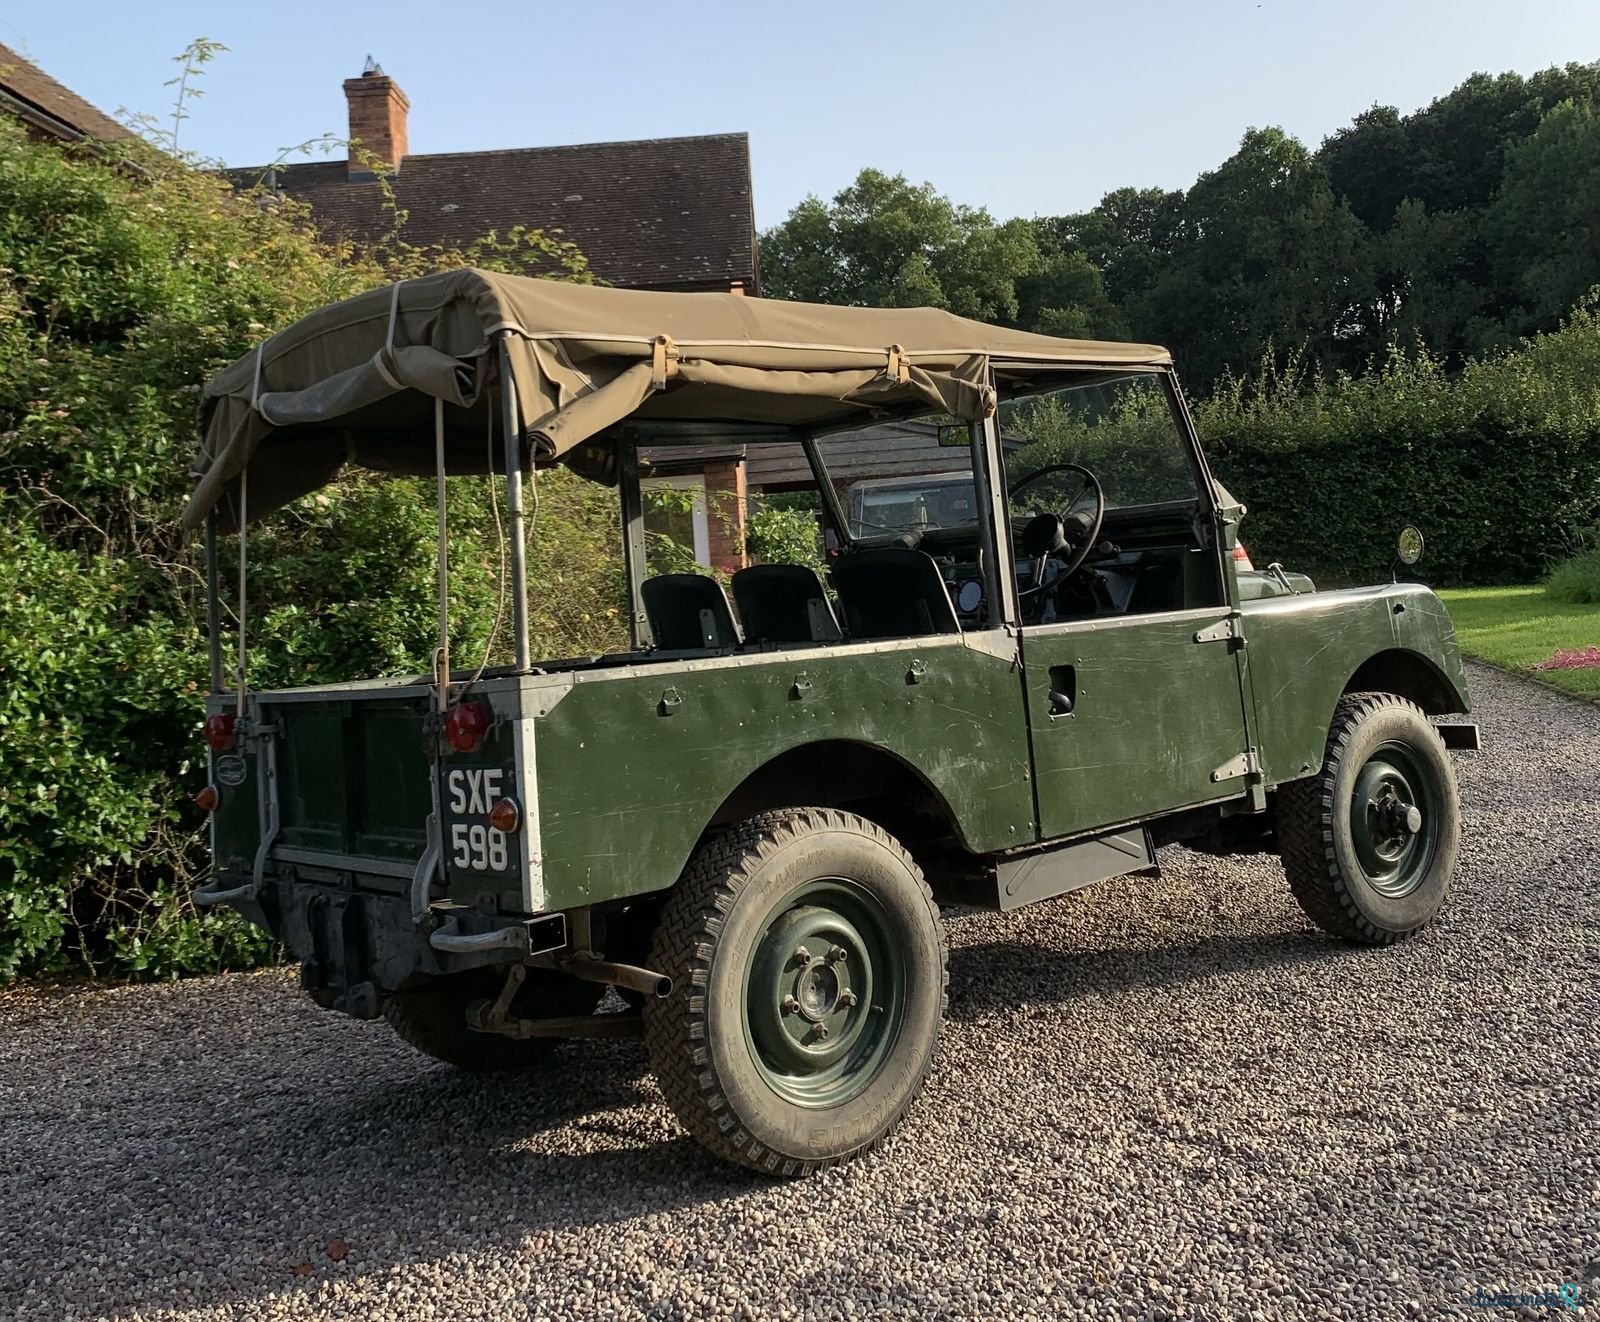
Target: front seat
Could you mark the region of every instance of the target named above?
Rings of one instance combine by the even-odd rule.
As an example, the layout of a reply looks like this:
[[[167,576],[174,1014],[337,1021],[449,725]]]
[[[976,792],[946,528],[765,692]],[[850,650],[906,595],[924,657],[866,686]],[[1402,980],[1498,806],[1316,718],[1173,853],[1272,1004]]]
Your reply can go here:
[[[739,646],[740,638],[726,594],[720,584],[712,577],[696,574],[668,574],[645,580],[641,587],[644,608],[656,649],[669,651],[731,650]]]
[[[754,565],[737,571],[731,579],[732,595],[748,640],[780,644],[838,641],[843,634],[822,583],[815,571],[807,566],[775,563]]]
[[[848,552],[833,565],[832,574],[852,639],[874,639],[960,633],[959,622],[939,565],[925,552],[903,547],[882,547]]]

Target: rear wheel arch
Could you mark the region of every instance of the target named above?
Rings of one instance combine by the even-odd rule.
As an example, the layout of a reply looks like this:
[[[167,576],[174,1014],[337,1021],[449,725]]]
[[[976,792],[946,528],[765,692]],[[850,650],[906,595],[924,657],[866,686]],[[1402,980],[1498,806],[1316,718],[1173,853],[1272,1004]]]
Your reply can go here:
[[[926,846],[966,846],[959,818],[944,795],[911,764],[880,746],[848,740],[822,740],[793,747],[756,768],[725,798],[708,824],[707,831],[779,809],[820,806],[846,809],[882,827],[916,855]]]

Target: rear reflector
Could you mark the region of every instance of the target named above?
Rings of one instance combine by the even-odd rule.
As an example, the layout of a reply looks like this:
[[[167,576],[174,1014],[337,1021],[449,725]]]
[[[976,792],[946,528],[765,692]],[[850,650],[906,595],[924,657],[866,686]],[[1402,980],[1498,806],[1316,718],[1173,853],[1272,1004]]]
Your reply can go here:
[[[195,794],[194,800],[201,810],[207,813],[214,812],[220,801],[220,793],[214,785],[207,785]]]

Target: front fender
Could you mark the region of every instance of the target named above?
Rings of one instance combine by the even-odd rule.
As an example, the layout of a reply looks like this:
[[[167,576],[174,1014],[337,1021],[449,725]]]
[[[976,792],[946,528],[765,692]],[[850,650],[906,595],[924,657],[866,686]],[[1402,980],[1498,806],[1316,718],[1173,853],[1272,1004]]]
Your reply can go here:
[[[1466,677],[1448,610],[1432,590],[1417,584],[1392,584],[1379,587],[1310,593],[1245,603],[1242,607],[1248,700],[1253,704],[1255,738],[1267,786],[1309,775],[1322,763],[1329,726],[1341,694],[1354,689],[1383,689],[1410,697],[1431,714],[1469,711]]]

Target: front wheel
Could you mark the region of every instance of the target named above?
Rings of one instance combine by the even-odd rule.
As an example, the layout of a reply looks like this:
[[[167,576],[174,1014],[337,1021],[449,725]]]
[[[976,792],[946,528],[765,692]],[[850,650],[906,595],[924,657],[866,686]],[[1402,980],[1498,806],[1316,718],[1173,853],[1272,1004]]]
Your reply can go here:
[[[831,809],[807,808],[764,813],[707,840],[670,896],[656,929],[651,965],[674,978],[672,996],[645,1005],[646,1038],[653,1070],[669,1104],[693,1137],[714,1154],[765,1173],[798,1176],[870,1150],[891,1134],[920,1090],[934,1054],[947,1003],[946,943],[937,910],[917,864],[886,832],[863,818]]]
[[[1295,897],[1309,917],[1331,935],[1362,944],[1386,946],[1410,937],[1437,917],[1451,890],[1460,846],[1460,806],[1456,782],[1442,738],[1417,705],[1390,693],[1353,693],[1340,700],[1330,729],[1324,764],[1318,775],[1283,785],[1278,792],[1278,839],[1287,877]]]

